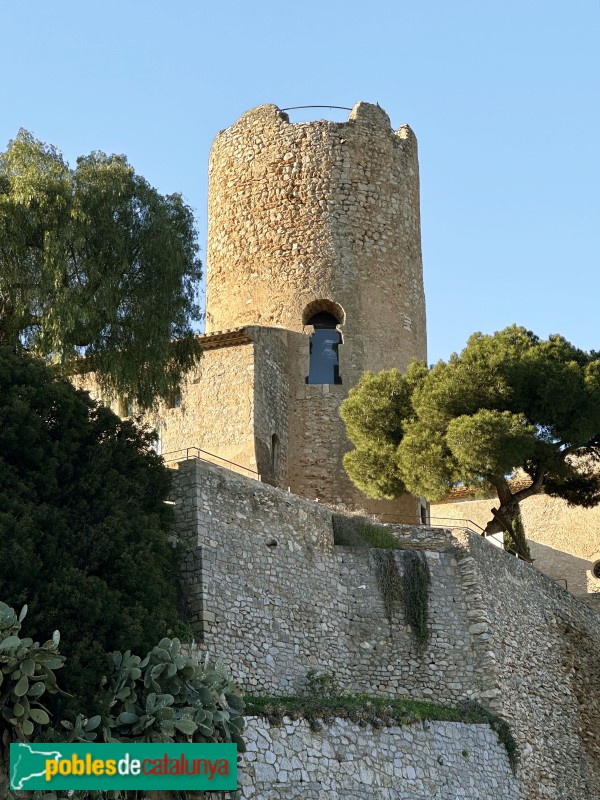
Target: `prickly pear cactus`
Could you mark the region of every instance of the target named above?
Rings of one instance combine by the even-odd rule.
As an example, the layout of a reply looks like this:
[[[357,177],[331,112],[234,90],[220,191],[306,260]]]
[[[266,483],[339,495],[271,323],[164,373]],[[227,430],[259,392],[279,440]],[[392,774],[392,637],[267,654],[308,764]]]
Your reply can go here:
[[[200,665],[182,652],[179,640],[165,638],[142,660],[129,652],[114,654],[114,671],[109,683],[113,699],[107,727],[104,731],[104,740],[168,742],[179,741],[202,742],[232,742],[238,745],[238,752],[244,752],[245,747],[242,735],[244,724],[243,713],[244,705],[240,691],[231,681],[221,663]]]
[[[47,726],[50,721],[48,714],[40,700],[45,692],[58,692],[54,671],[63,665],[65,658],[58,653],[59,636],[58,631],[54,633],[53,638],[41,645],[30,638],[22,638],[18,635],[28,607],[24,606],[18,617],[13,609],[0,601],[0,723],[3,735],[3,744],[12,741],[24,741],[33,736],[36,726]]]
[[[46,793],[11,793],[8,787],[8,764],[10,743],[29,740],[42,735],[49,729],[50,718],[41,701],[42,696],[47,692],[54,693],[58,691],[54,670],[62,667],[65,658],[58,653],[59,635],[57,630],[50,640],[41,645],[30,638],[20,636],[21,624],[27,612],[27,606],[23,607],[19,615],[5,603],[0,602],[0,796],[9,800],[29,796],[45,797]],[[60,800],[57,796],[50,793],[49,800]]]
[[[81,800],[110,797],[117,799],[129,796],[126,792],[83,792],[79,796],[52,792],[10,792],[8,785],[8,757],[10,742],[31,740],[62,742],[110,741],[191,742],[234,742],[243,753],[244,704],[240,690],[232,682],[221,662],[199,664],[183,652],[178,639],[162,639],[143,660],[127,651],[113,654],[113,672],[104,685],[111,698],[110,712],[104,721],[99,715],[87,719],[80,715],[72,722],[63,720],[57,728],[51,727],[49,715],[40,700],[45,692],[59,692],[54,671],[63,666],[64,658],[58,652],[59,632],[42,645],[19,635],[27,607],[18,616],[12,608],[0,601],[0,800]]]

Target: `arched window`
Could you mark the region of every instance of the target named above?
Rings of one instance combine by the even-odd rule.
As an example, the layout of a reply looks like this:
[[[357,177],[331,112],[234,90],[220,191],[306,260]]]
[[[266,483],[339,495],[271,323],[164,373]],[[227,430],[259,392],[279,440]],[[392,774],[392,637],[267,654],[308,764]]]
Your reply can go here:
[[[338,349],[342,339],[341,333],[337,330],[338,320],[333,314],[328,311],[322,310],[312,315],[305,324],[313,326],[314,330],[310,340],[310,359],[309,374],[307,378],[307,384],[341,384],[342,382],[339,372],[339,362]]]
[[[302,322],[303,326],[311,325],[313,318],[317,317],[320,313],[325,312],[336,319],[336,325],[344,325],[346,321],[346,315],[342,306],[328,299],[323,298],[310,302],[305,308],[302,317]]]

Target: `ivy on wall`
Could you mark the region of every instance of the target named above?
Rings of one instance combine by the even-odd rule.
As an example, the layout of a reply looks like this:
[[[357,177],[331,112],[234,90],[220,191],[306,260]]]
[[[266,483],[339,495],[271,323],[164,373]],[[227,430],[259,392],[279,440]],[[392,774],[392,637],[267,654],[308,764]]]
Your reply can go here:
[[[407,621],[411,627],[420,653],[426,648],[430,637],[428,622],[430,573],[425,555],[422,551],[406,550],[401,555],[403,566],[403,584],[405,611]]]
[[[374,560],[377,582],[381,593],[387,619],[391,623],[395,612],[400,602],[404,605],[406,620],[414,634],[419,652],[423,652],[427,645],[430,637],[428,621],[430,573],[424,552],[408,549],[394,534],[381,525],[373,524],[364,518],[333,515],[332,520],[334,536],[334,544],[349,547],[361,547],[369,549]]]

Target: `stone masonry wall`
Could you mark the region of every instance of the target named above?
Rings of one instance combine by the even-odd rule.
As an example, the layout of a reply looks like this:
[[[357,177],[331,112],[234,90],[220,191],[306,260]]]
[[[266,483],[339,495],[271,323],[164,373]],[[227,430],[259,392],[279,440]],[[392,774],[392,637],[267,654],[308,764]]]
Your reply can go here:
[[[181,406],[177,408],[160,407],[156,421],[162,427],[162,452],[169,453],[192,446],[200,447],[204,450],[253,470],[257,469],[254,446],[253,421],[255,404],[254,393],[254,347],[251,343],[205,351],[196,370],[188,375],[181,386]]]
[[[254,437],[257,467],[262,479],[274,485],[284,488],[288,487],[289,423],[290,412],[289,393],[288,346],[287,333],[280,329],[255,326],[246,328],[254,343]],[[273,436],[277,437],[274,443]]]
[[[408,494],[393,501],[378,501],[369,499],[350,481],[343,467],[343,455],[353,447],[347,438],[344,425],[338,409],[349,391],[346,385],[308,385],[305,380],[309,366],[309,336],[288,331],[288,355],[290,395],[288,484],[292,492],[299,495],[356,511],[361,510],[368,514],[381,515],[384,520],[415,524],[418,520],[419,500]],[[344,364],[342,343],[340,347],[340,364]],[[341,371],[343,381],[346,374]]]
[[[254,345],[249,341],[244,344],[207,350],[203,354],[196,367],[187,374],[181,384],[177,405],[161,402],[156,410],[143,415],[143,422],[160,433],[160,449],[167,461],[184,459],[186,448],[199,448],[217,456],[216,463],[223,463],[218,459],[225,459],[253,471],[257,471],[254,432],[255,398],[255,376]],[[110,401],[102,398],[93,374],[75,377],[74,383],[77,387],[89,391],[92,396],[103,401],[122,417],[137,413],[136,408],[128,409],[125,403],[117,397]],[[211,458],[204,453],[203,458]]]
[[[304,308],[323,298],[339,304],[345,312],[343,369],[348,387],[356,383],[364,369],[404,368],[414,356],[425,360],[426,342],[420,235],[418,158],[415,135],[406,125],[394,134],[386,113],[376,105],[357,103],[347,123],[318,122],[290,124],[287,115],[271,104],[255,108],[216,137],[211,152],[209,171],[209,221],[207,255],[207,331],[257,323],[302,332]]]
[[[343,689],[408,695],[451,703],[472,697],[508,719],[520,749],[518,776],[524,783],[523,800],[598,800],[600,796],[600,616],[538,571],[492,546],[478,535],[432,529],[389,526],[406,546],[425,551],[431,574],[430,611],[431,643],[422,656],[418,656],[400,604],[388,623],[367,553],[333,546],[330,512],[324,507],[209,465],[192,462],[180,465],[177,475],[179,535],[188,545],[187,578],[204,646],[225,659],[246,690],[288,693],[301,689],[308,669],[335,673]],[[439,797],[465,797],[458,789],[454,795],[440,792]],[[499,789],[497,797],[517,797]],[[281,797],[296,798],[295,790]]]
[[[528,788],[527,799],[556,798],[563,800],[591,800],[600,796],[600,616],[534,568],[489,545],[480,537],[456,533],[470,553],[472,577],[486,606],[488,621],[481,626],[479,635],[493,656],[498,694],[496,706],[510,723],[521,750],[520,774]]]
[[[271,727],[264,719],[250,718],[246,736],[248,750],[240,766],[239,781],[242,798],[281,800],[426,800],[433,798],[439,800],[520,800],[524,789],[512,772],[504,749],[488,726],[443,722],[418,723],[400,728],[376,729],[370,726],[362,727],[339,718],[319,732],[312,732],[306,722],[286,720],[281,727]]]
[[[302,688],[308,671],[333,672],[344,690],[413,695],[448,703],[481,696],[486,687],[475,673],[475,662],[467,600],[460,583],[458,562],[450,552],[426,552],[432,576],[430,601],[431,641],[424,656],[420,655],[400,604],[389,622],[377,584],[375,563],[367,551],[333,547],[331,512],[324,507],[243,478],[236,479],[213,466],[192,462],[181,465],[177,511],[190,548],[187,582],[192,588],[198,621],[202,620],[204,646],[223,657],[244,689],[294,693]],[[429,547],[425,541],[416,546]],[[401,555],[397,564],[402,571]]]
[[[160,403],[156,411],[144,414],[144,421],[161,433],[161,451],[169,463],[183,459],[187,448],[203,450],[202,458],[247,475],[246,469],[258,473],[264,481],[308,498],[371,514],[381,515],[385,521],[415,523],[418,519],[419,502],[410,494],[393,501],[370,501],[350,481],[343,468],[342,456],[350,447],[338,409],[346,394],[344,387],[332,385],[308,385],[305,380],[308,370],[309,336],[277,328],[249,326],[241,331],[242,341],[205,349],[198,364],[182,381],[177,404]],[[79,386],[88,389],[95,397],[99,394],[92,375],[79,377]],[[115,412],[123,416],[129,412],[116,400],[111,404]]]

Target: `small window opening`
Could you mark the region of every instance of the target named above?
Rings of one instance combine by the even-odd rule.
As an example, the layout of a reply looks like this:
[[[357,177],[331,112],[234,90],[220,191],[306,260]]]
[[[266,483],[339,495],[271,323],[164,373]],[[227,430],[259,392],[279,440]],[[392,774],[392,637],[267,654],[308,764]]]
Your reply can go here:
[[[420,508],[420,518],[421,524],[426,525],[428,524],[427,513],[427,508],[426,504],[421,503]]]
[[[120,398],[118,405],[118,413],[121,418],[124,418],[133,416],[134,410],[133,402],[126,398]]]
[[[339,372],[339,358],[338,349],[342,341],[341,333],[337,330],[338,320],[333,314],[325,311],[320,311],[307,320],[307,324],[315,328],[310,340],[310,355],[309,374],[307,378],[307,384],[341,384],[342,382]]]
[[[271,438],[271,467],[272,473],[275,477],[277,475],[279,464],[279,452],[280,448],[279,437],[274,433]]]
[[[170,409],[176,409],[181,407],[181,393],[179,389],[177,389],[169,394],[167,401],[167,407]]]
[[[596,579],[600,579],[600,561],[596,561],[593,565],[591,570],[593,575]]]

